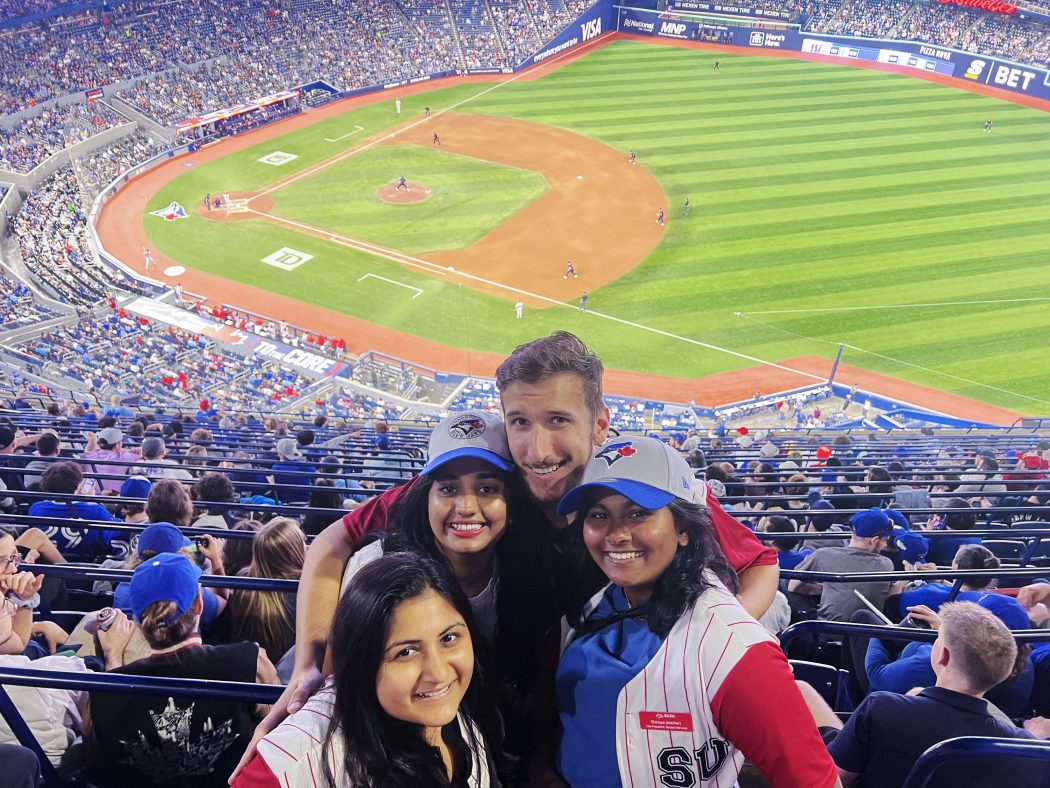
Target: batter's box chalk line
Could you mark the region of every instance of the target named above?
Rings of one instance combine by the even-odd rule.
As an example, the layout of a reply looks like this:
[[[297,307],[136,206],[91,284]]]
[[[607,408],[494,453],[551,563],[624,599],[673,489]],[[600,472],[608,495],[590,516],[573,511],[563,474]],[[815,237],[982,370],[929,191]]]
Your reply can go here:
[[[231,198],[227,207],[227,213],[245,213],[249,211],[249,207],[248,206],[249,200],[245,198],[241,199]]]

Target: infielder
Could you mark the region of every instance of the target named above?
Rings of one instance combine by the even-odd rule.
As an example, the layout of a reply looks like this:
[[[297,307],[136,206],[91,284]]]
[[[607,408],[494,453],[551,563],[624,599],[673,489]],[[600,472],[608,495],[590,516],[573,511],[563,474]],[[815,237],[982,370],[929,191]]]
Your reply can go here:
[[[432,142],[435,145],[440,146],[441,144],[440,138],[436,131],[433,135]]]
[[[567,280],[570,276],[574,278],[578,278],[578,274],[576,273],[573,261],[569,260],[567,263],[566,271],[563,275],[563,279]]]
[[[629,164],[635,165],[637,161],[637,156],[636,152],[632,150],[629,154]]]
[[[665,211],[661,208],[658,212],[656,219],[656,221],[659,225],[664,226],[665,224]]]
[[[143,247],[144,263],[145,267],[145,271],[148,273],[155,265],[154,260],[152,256],[151,251],[148,247]]]
[[[585,468],[582,483],[563,496],[556,511],[573,518],[566,555],[577,556],[568,576],[581,577],[596,564],[610,583],[585,603],[576,603],[564,619],[570,627],[554,683],[561,726],[557,771],[570,785],[619,786],[697,786],[731,788],[747,756],[772,785],[828,788],[839,785],[837,768],[826,749],[776,639],[743,608],[735,595],[736,579],[718,548],[706,491],[680,453],[658,439],[632,436],[607,439]]]

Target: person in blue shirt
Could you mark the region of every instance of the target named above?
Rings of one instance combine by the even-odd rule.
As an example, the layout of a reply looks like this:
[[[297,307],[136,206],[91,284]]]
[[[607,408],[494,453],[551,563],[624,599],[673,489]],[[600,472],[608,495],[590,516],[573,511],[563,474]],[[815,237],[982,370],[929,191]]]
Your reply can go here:
[[[806,557],[812,553],[812,549],[798,549],[801,540],[773,540],[769,542],[777,552],[778,563],[781,569],[789,570],[793,569]],[[791,518],[780,515],[772,515],[765,519],[765,533],[792,533],[798,531],[796,522]]]
[[[883,640],[873,638],[869,643],[865,665],[870,691],[887,691],[904,694],[916,687],[931,686],[936,680],[930,659],[933,646],[929,643],[911,642],[896,657]],[[1022,717],[1027,712],[1035,678],[1035,671],[1030,657],[1032,649],[1030,645],[1020,645],[1017,650],[1017,656],[1012,670],[1006,679],[988,691],[987,698],[1010,717]],[[984,592],[968,594],[957,601],[973,602],[992,613],[1012,631],[1024,631],[1030,627],[1030,621],[1024,608],[1014,599],[1000,594]],[[909,607],[908,612],[924,621],[935,615],[935,611],[924,605]]]
[[[112,522],[120,522],[108,510],[98,503],[83,501],[38,501],[29,508],[29,516],[55,518],[56,522],[40,527],[65,558],[81,557],[94,560],[107,557],[126,558],[130,551],[130,536],[120,531],[97,527],[78,529],[70,526],[72,520],[90,520]],[[64,461],[51,464],[42,474],[40,488],[43,492],[71,495],[77,494],[94,495],[98,494],[94,480],[85,480],[80,464],[72,461]]]
[[[926,559],[941,566],[949,565],[960,546],[968,544],[981,544],[980,537],[961,536],[934,539]],[[962,532],[970,530],[975,526],[976,516],[974,512],[949,512],[942,514],[935,514],[930,517],[924,530],[946,530]],[[971,509],[969,502],[962,498],[954,497],[947,500],[945,509]]]
[[[314,480],[313,476],[306,474],[317,474],[316,467],[304,461],[306,457],[300,452],[295,438],[282,438],[276,442],[278,461],[271,466],[272,473],[268,480],[275,485],[292,485],[275,487],[277,497],[284,503],[296,503],[305,504],[309,501],[310,488]],[[302,489],[295,488],[300,485]]]

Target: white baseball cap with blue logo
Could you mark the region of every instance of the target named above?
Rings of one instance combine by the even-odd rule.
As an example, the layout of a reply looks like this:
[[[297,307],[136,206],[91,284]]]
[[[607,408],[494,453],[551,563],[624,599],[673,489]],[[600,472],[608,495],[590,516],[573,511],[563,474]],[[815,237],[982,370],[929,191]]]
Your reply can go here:
[[[649,509],[657,509],[666,506],[676,499],[692,502],[698,499],[703,483],[695,479],[693,471],[680,453],[660,440],[646,437],[621,437],[608,439],[585,467],[582,483],[570,491],[559,501],[558,514],[566,515],[579,510],[589,492],[594,488],[602,488],[621,494],[639,506]]]
[[[451,461],[463,457],[481,458],[507,473],[513,469],[513,465],[504,423],[498,415],[480,410],[469,410],[452,414],[438,423],[432,432],[428,447],[428,462],[421,471],[421,475],[429,474]]]

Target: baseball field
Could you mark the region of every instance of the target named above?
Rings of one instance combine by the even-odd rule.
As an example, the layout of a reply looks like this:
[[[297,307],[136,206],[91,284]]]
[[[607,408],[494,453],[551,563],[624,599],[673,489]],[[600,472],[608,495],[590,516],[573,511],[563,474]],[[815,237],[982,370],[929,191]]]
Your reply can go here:
[[[832,359],[840,343],[847,345],[844,361],[856,366],[1025,413],[1050,413],[1050,366],[1041,358],[1050,339],[1050,117],[1038,110],[896,74],[790,59],[721,54],[717,72],[710,52],[620,40],[535,79],[466,84],[405,96],[400,116],[388,99],[348,109],[206,162],[182,161],[183,171],[150,197],[146,212],[179,202],[189,215],[174,222],[142,212],[144,232],[164,260],[303,302],[300,313],[273,315],[309,327],[312,308],[331,310],[454,347],[497,353],[559,327],[577,332],[615,369],[692,378],[808,354]],[[204,210],[204,194],[230,194],[234,209]],[[515,319],[514,301],[525,302],[524,318]],[[590,294],[586,313],[577,308],[584,290]],[[570,259],[580,277],[563,278]],[[403,175],[410,188],[392,188]]]

